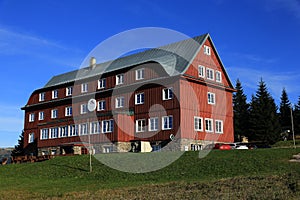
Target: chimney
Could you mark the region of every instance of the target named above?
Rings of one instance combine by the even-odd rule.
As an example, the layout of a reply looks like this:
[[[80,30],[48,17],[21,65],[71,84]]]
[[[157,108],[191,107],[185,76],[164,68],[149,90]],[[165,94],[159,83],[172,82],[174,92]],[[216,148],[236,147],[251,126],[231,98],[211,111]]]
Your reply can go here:
[[[93,69],[96,67],[96,58],[95,57],[91,57],[90,60],[90,68]]]

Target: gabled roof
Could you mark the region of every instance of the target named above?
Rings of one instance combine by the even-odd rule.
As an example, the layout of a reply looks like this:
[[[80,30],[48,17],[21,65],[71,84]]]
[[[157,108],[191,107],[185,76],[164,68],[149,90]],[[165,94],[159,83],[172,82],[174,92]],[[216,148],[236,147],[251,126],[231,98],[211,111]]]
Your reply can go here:
[[[88,67],[84,68],[52,77],[48,83],[43,87],[45,88],[54,86],[79,80],[102,75],[102,74],[122,69],[144,63],[151,62],[155,62],[159,63],[170,76],[175,76],[180,74],[184,74],[187,69],[199,51],[206,39],[210,37],[209,34],[203,34],[203,35],[181,41],[160,47],[151,49],[141,52],[124,57],[119,58],[114,60],[98,64],[94,68]]]

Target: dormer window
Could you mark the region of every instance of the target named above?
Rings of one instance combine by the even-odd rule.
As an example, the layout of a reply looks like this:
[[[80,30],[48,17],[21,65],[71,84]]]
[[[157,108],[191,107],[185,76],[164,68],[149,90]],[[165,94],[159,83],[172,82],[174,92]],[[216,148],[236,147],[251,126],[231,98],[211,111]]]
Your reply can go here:
[[[43,93],[39,93],[39,100],[40,102],[45,100],[45,92],[41,92]]]
[[[81,93],[84,93],[88,92],[88,83],[85,83],[81,84]]]
[[[208,46],[204,45],[204,54],[209,55],[211,55],[211,48]]]
[[[144,69],[140,69],[136,70],[136,80],[139,80],[144,79]]]
[[[118,74],[120,75],[116,75],[116,85],[120,85],[124,83],[124,74]]]

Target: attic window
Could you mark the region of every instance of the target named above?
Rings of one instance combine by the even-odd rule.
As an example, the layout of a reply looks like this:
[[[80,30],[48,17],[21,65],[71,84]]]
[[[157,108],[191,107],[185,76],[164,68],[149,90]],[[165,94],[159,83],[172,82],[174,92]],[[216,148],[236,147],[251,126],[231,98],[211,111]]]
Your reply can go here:
[[[204,45],[204,54],[209,55],[211,55],[211,50],[209,46]]]

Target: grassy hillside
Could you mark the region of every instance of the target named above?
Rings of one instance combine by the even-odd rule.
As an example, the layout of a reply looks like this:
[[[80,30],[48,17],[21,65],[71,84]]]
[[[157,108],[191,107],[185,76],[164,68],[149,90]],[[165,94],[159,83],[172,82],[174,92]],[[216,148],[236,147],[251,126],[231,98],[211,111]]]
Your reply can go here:
[[[201,198],[212,199],[216,197],[224,199],[245,199],[252,198],[274,199],[275,197],[279,199],[296,199],[300,197],[300,163],[289,163],[288,161],[294,153],[300,153],[300,149],[258,149],[258,150],[213,151],[205,158],[199,160],[197,152],[187,152],[179,159],[167,167],[154,172],[136,174],[121,172],[110,168],[93,159],[93,172],[89,173],[89,156],[58,157],[49,161],[38,163],[0,166],[0,199],[17,199],[15,198],[28,199],[36,198],[39,199],[53,198],[70,199],[90,199],[94,198],[109,199],[127,199],[131,198],[162,199],[180,199]],[[168,156],[168,152],[162,152],[162,156]],[[114,154],[101,156],[116,156]],[[145,154],[142,156],[148,156],[152,154]]]

